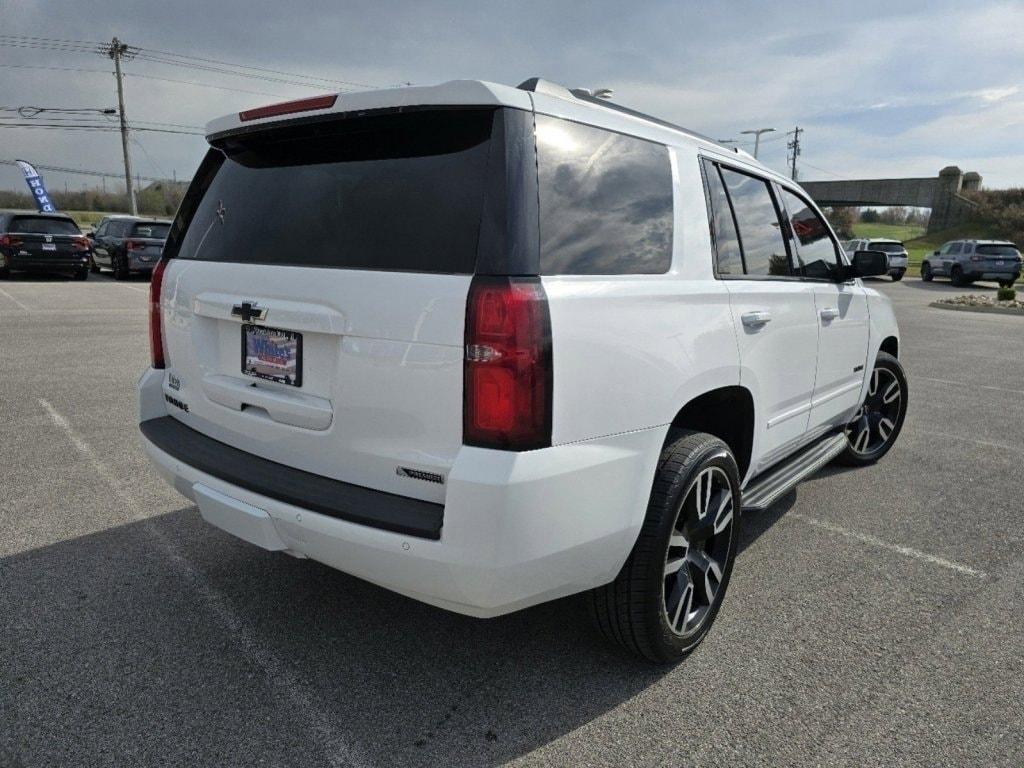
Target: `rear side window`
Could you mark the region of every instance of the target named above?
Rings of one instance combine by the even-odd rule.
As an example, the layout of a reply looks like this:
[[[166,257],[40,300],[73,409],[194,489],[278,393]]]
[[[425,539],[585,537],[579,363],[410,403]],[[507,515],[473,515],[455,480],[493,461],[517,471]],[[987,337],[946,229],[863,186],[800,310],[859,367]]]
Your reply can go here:
[[[78,235],[82,233],[72,219],[65,219],[31,216],[16,216],[11,221],[9,229],[11,232],[31,234],[66,235]]]
[[[670,162],[666,146],[628,136],[539,114],[536,123],[540,213],[540,270],[542,274],[654,274],[667,272],[671,265],[673,194]]]
[[[132,236],[141,238],[166,239],[170,227],[169,223],[152,222],[148,223],[144,222],[135,224],[132,231]]]
[[[278,129],[226,140],[219,145],[226,155],[200,199],[178,251],[179,258],[246,263],[470,274],[474,271],[484,194],[493,109],[446,109],[343,119]]]
[[[829,279],[839,261],[838,251],[825,222],[805,201],[790,191],[783,188],[782,196],[789,218],[791,232],[798,245],[796,250],[800,274],[807,278]]]
[[[768,182],[762,179],[723,167],[721,174],[732,204],[740,239],[747,274],[759,276],[791,276],[790,262],[777,210]]]
[[[716,256],[717,272],[721,275],[743,275],[744,269],[740,245],[728,197],[717,166],[705,160],[704,167],[710,200],[710,221]]]
[[[959,241],[951,245],[949,251],[950,254],[958,254],[962,252],[962,245]]]

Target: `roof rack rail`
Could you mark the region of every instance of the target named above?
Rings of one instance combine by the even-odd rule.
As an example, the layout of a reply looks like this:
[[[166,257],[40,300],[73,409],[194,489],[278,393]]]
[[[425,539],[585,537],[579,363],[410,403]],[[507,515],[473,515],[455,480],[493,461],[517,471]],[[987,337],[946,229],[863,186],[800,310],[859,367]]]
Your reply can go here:
[[[670,122],[663,120],[594,95],[590,90],[582,88],[569,89],[559,84],[536,77],[525,80],[516,87],[526,91],[549,94],[563,98],[573,98],[603,107],[647,121],[674,130],[679,131],[693,137],[730,151],[741,153],[739,147],[728,147],[716,140],[692,130]]]

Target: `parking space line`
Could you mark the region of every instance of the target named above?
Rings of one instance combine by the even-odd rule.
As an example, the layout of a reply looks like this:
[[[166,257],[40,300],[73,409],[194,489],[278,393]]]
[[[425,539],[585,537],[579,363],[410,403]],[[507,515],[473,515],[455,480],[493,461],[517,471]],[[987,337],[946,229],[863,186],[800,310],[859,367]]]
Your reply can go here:
[[[986,447],[1019,453],[1024,453],[1024,447],[966,437],[962,435],[958,435],[938,432],[928,430],[918,429],[916,433],[940,437],[952,440],[958,440]]]
[[[914,375],[911,380],[922,380],[962,387],[984,389],[1013,394],[1024,395],[1024,390],[1020,390],[989,385],[979,384],[973,384],[962,382],[958,382],[930,377]]]
[[[33,312],[34,310],[21,302],[7,291],[0,287],[0,294],[7,298],[20,308],[25,311],[29,312]]]
[[[788,512],[786,517],[793,518],[817,528],[912,558],[950,569],[963,574],[981,579],[988,578],[986,573],[963,564],[948,560],[944,558],[917,550],[909,547],[901,546],[871,535],[847,529],[840,526],[795,512]]]
[[[281,687],[302,713],[302,718],[311,725],[318,738],[313,741],[322,747],[327,764],[334,766],[355,766],[368,765],[367,760],[361,755],[336,732],[329,718],[305,692],[303,683],[269,651],[265,650],[246,624],[236,614],[225,597],[219,592],[206,575],[190,562],[145,513],[141,505],[103,461],[98,453],[77,432],[68,421],[48,400],[40,398],[37,402],[72,445],[92,466],[100,477],[104,479],[124,505],[128,507],[172,562],[181,568],[197,593],[203,597],[228,634],[263,671],[269,683]]]

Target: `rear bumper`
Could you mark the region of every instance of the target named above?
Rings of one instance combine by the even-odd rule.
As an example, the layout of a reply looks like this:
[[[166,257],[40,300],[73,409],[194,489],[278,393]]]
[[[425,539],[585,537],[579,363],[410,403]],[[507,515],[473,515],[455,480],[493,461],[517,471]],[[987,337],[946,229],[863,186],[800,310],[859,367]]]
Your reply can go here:
[[[1005,281],[1011,279],[1016,280],[1020,275],[1020,270],[1015,268],[1003,270],[993,269],[977,272],[966,273],[969,279],[978,280],[992,280]]]
[[[908,265],[908,257],[904,256],[900,256],[896,257],[888,257],[888,266],[890,270],[905,270]]]
[[[6,260],[10,269],[17,270],[44,270],[61,271],[82,269],[88,267],[90,262],[88,253],[81,254],[61,254],[53,256],[32,255],[28,256],[13,255],[8,256]]]
[[[150,260],[144,261],[140,256],[132,255],[129,259],[129,269],[134,272],[139,272],[152,271],[158,262],[160,257],[156,257]]]
[[[367,489],[349,510],[363,515],[362,523],[310,508],[297,494],[288,500],[275,487],[244,487],[221,467],[188,454],[172,455],[142,433],[146,450],[160,474],[183,495],[197,503],[205,520],[263,548],[287,551],[310,558],[411,597],[449,610],[480,617],[495,616],[607,583],[615,577],[629,553],[642,524],[666,426],[586,442],[521,453],[462,447],[446,480],[445,498],[436,539],[381,527],[372,520],[373,506],[438,505]],[[141,421],[168,416],[161,388],[163,372],[150,369],[139,382]]]

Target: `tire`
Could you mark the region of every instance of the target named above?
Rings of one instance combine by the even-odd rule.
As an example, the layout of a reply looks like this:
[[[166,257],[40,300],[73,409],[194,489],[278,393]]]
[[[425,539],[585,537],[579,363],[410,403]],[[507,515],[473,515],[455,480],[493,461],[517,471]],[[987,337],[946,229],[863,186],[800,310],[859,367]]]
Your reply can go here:
[[[901,281],[904,275],[905,270],[898,270],[891,274],[892,282],[897,282]]]
[[[114,256],[112,259],[112,266],[113,276],[115,280],[126,280],[129,276],[129,272],[127,265],[123,256]]]
[[[921,277],[922,281],[927,282],[931,282],[933,279],[933,275],[932,268],[928,262],[924,262],[921,267]]]
[[[680,661],[702,641],[712,625],[725,595],[737,550],[741,497],[738,469],[732,453],[724,441],[705,433],[674,430],[661,454],[646,515],[639,537],[615,581],[590,591],[587,596],[591,614],[602,635],[635,655],[660,664]]]
[[[967,284],[964,278],[963,272],[960,266],[956,265],[952,267],[950,274],[950,279],[953,286],[963,286]]]
[[[835,459],[836,463],[848,466],[867,466],[875,463],[889,451],[899,435],[906,415],[908,400],[908,384],[902,367],[896,357],[880,351],[871,374],[868,395],[854,419],[846,428],[847,440],[846,449]],[[892,384],[897,384],[897,390],[892,390]],[[863,437],[866,427],[867,431],[866,442]]]
[[[77,281],[84,281],[88,280],[90,273],[90,269],[86,268],[78,270],[74,273],[73,279]]]

